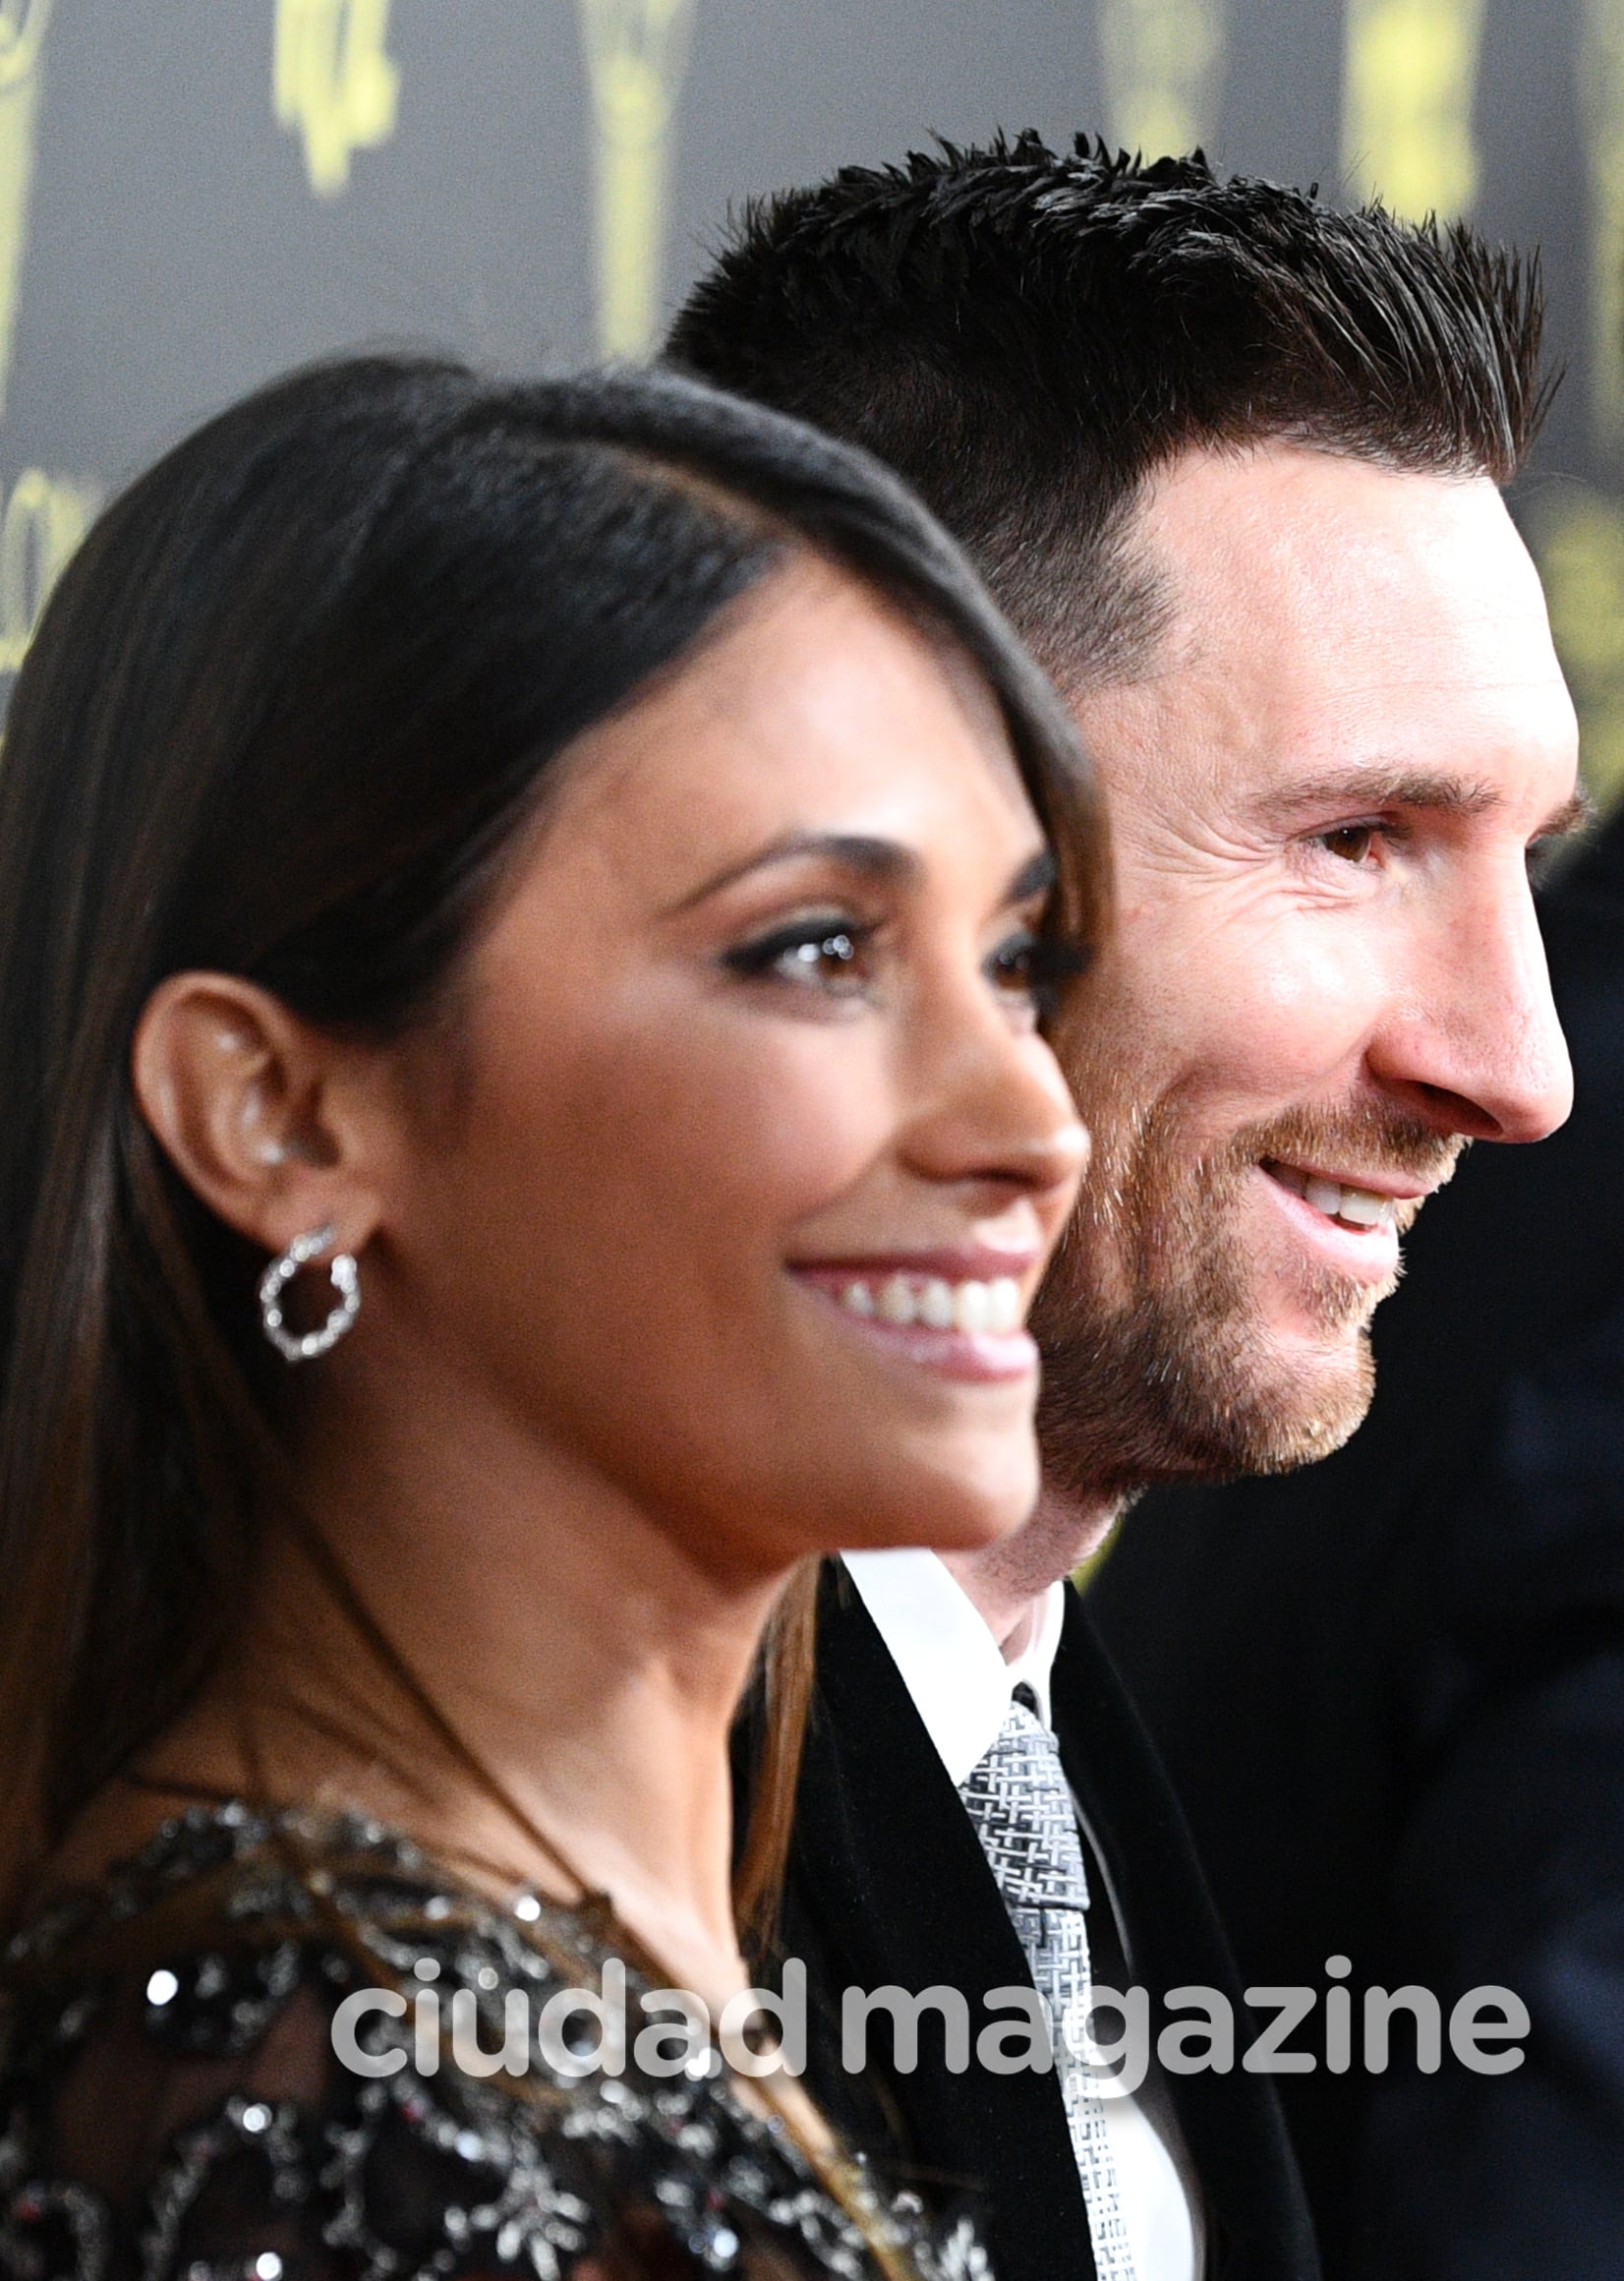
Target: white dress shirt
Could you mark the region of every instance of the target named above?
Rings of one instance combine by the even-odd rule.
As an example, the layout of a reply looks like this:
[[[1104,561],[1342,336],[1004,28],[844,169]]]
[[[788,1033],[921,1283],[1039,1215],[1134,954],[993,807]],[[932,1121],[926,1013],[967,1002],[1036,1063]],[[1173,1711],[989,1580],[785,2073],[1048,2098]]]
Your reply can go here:
[[[1064,1619],[1066,1587],[1057,1581],[1046,1594],[1025,1649],[1008,1662],[978,1610],[935,1552],[904,1549],[845,1553],[843,1563],[907,1686],[908,1692],[956,1788],[960,1786],[1001,1730],[1016,1685],[1030,1687],[1044,1725],[1052,1725],[1050,1681]],[[1201,2281],[1204,2259],[1201,2224],[1165,2136],[1135,2098],[1114,2097],[1106,2102],[1107,2126],[1138,2281]],[[1078,1813],[1090,1861],[1105,1876],[1102,1855]],[[1114,1895],[1108,1895],[1125,1956],[1132,1952]]]

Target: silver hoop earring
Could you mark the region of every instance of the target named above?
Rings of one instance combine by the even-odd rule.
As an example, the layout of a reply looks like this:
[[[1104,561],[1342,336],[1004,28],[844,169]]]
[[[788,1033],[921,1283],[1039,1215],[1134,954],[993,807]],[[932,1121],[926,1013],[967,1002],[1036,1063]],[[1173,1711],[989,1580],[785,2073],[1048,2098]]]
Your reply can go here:
[[[316,1329],[301,1336],[286,1329],[281,1304],[282,1292],[301,1268],[327,1249],[335,1237],[335,1227],[331,1223],[299,1237],[265,1269],[258,1289],[264,1336],[290,1365],[327,1354],[355,1323],[361,1302],[357,1261],[351,1254],[340,1253],[331,1259],[328,1272],[338,1300],[322,1323]]]

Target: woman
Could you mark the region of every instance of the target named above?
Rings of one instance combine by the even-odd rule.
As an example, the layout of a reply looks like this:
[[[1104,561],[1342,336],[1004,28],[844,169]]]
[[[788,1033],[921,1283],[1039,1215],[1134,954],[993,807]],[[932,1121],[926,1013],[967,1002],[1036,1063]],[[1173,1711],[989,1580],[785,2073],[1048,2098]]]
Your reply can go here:
[[[1101,856],[1093,804],[1057,709],[944,539],[876,469],[788,424],[668,380],[493,387],[450,367],[371,360],[298,376],[226,414],[174,451],[106,514],[55,595],[17,688],[0,779],[0,1286],[7,1373],[0,1435],[0,1719],[8,1948],[0,2270],[267,2281],[355,2273],[929,2269],[970,2259],[891,2218],[839,2160],[791,2083],[739,2050],[721,2078],[641,2043],[621,2074],[592,2073],[510,2018],[631,1965],[634,1996],[668,1977],[718,2012],[745,1988],[728,1889],[727,1725],[786,1578],[834,1546],[982,1543],[1019,1523],[1035,1495],[1034,1353],[1019,1320],[1068,1210],[1086,1149],[1037,1019],[1098,918]]]

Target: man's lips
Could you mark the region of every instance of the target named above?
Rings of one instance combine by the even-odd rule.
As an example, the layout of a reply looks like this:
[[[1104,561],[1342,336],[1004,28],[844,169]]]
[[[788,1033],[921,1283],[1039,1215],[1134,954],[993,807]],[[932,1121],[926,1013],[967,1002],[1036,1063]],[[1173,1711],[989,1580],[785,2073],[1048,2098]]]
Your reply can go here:
[[[1402,1207],[1385,1199],[1382,1217],[1362,1223],[1326,1211],[1277,1174],[1273,1165],[1258,1166],[1257,1194],[1269,1199],[1268,1208],[1283,1217],[1295,1237],[1320,1264],[1351,1283],[1367,1285],[1376,1291],[1390,1283],[1399,1266],[1399,1229],[1394,1213]]]
[[[1276,1159],[1264,1159],[1260,1168],[1280,1187],[1304,1200],[1312,1210],[1344,1227],[1361,1232],[1390,1227],[1402,1232],[1410,1226],[1421,1204],[1440,1182],[1419,1180],[1384,1169],[1370,1172],[1288,1164]]]

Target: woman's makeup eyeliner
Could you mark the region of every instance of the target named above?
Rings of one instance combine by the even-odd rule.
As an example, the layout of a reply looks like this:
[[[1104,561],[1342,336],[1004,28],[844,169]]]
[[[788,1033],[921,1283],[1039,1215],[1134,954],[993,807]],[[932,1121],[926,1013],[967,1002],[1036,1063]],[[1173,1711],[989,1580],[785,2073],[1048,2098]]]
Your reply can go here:
[[[841,983],[853,980],[861,956],[879,930],[876,921],[857,921],[843,914],[828,913],[792,920],[724,954],[723,963],[731,971],[746,978],[777,978],[797,984],[810,980]],[[836,962],[834,972],[819,972],[819,960],[827,958]],[[784,961],[801,961],[798,971]]]

